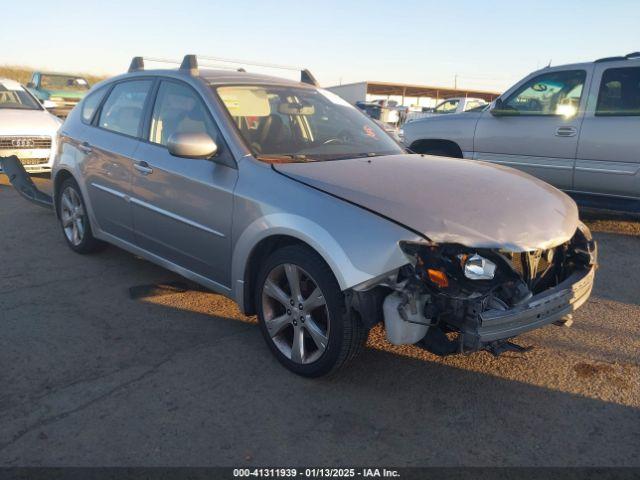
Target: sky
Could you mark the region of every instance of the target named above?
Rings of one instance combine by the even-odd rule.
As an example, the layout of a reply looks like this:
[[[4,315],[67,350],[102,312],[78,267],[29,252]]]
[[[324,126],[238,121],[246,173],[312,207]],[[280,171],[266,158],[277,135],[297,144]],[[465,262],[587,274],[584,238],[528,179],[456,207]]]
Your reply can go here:
[[[459,88],[502,91],[531,71],[545,66],[586,61],[640,50],[640,0],[622,0],[448,1],[415,0],[375,1],[234,0],[230,1],[160,0],[124,1],[28,0],[4,5],[2,17],[0,65],[18,65],[50,70],[112,75],[126,71],[133,55],[179,59],[186,53],[298,66],[309,68],[323,86],[372,80],[452,87],[456,81]]]

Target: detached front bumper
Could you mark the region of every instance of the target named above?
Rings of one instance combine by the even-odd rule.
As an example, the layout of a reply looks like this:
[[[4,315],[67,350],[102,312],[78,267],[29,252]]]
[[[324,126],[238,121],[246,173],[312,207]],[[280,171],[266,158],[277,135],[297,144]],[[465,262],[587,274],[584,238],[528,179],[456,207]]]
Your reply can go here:
[[[491,342],[511,338],[526,332],[549,324],[574,311],[586,302],[592,292],[596,266],[592,265],[587,269],[575,272],[555,287],[533,297],[525,304],[506,310],[488,310],[479,314],[479,324],[476,329],[462,329],[464,348],[469,349],[478,349]]]

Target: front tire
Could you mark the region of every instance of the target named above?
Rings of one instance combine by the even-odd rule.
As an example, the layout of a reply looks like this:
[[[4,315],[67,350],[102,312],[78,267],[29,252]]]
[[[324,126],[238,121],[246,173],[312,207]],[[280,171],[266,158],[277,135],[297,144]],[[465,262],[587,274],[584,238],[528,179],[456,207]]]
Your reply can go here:
[[[290,245],[275,251],[266,259],[257,277],[255,299],[260,327],[267,344],[280,363],[293,372],[306,377],[318,377],[335,372],[354,358],[366,340],[368,332],[357,316],[346,313],[345,299],[331,270],[319,255],[303,245]]]
[[[82,254],[92,253],[103,249],[107,245],[93,236],[85,204],[81,194],[80,189],[76,181],[72,178],[68,178],[62,183],[59,195],[57,201],[57,210],[63,234],[68,246],[75,252]]]

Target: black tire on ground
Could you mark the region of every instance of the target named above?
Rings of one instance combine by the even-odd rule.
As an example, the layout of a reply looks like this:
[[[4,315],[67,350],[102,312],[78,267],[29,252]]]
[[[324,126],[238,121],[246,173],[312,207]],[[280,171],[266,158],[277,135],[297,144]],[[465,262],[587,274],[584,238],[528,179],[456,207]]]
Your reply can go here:
[[[56,199],[60,224],[64,239],[69,247],[75,252],[81,254],[87,254],[97,252],[103,250],[108,244],[94,237],[92,231],[90,223],[88,218],[86,206],[79,187],[74,178],[68,178],[62,184]],[[73,190],[79,199],[82,208],[81,219],[84,230],[81,241],[75,245],[67,236],[63,222],[63,196],[68,189]]]
[[[368,330],[356,314],[347,314],[344,296],[330,268],[318,254],[308,247],[301,245],[291,245],[280,248],[269,255],[258,272],[254,297],[260,328],[267,344],[279,362],[294,373],[307,377],[317,377],[334,373],[346,365],[356,357],[367,340]],[[298,363],[285,356],[275,344],[266,326],[262,300],[263,288],[271,271],[284,264],[291,264],[300,268],[310,276],[321,290],[326,302],[330,325],[326,348],[320,357],[311,363]]]

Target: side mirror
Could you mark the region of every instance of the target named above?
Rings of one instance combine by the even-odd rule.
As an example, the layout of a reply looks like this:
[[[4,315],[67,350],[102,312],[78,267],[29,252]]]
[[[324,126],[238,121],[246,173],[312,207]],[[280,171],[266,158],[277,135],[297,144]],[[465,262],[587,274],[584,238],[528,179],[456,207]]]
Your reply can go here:
[[[32,82],[28,82],[26,85],[27,88],[34,88],[36,87],[34,83]]]
[[[51,109],[55,107],[56,107],[56,103],[50,100],[44,100],[43,102],[42,100],[42,104],[45,109]]]
[[[212,138],[207,133],[175,133],[168,138],[167,147],[170,154],[177,157],[199,159],[208,159],[216,155],[218,151],[218,147]]]

